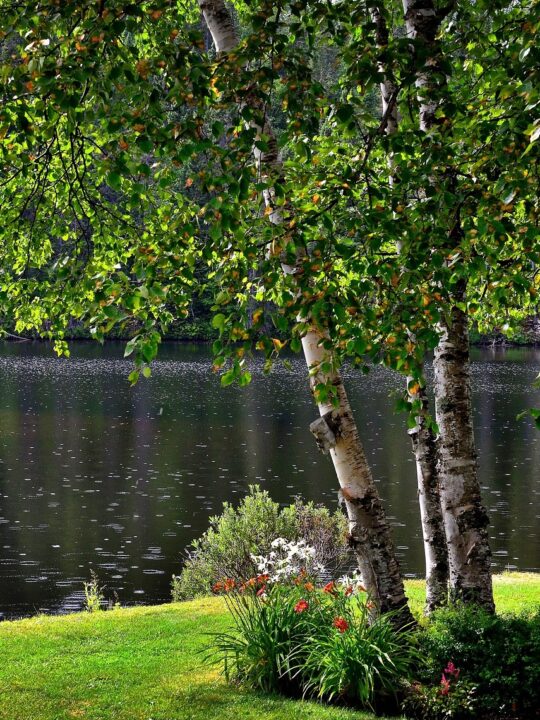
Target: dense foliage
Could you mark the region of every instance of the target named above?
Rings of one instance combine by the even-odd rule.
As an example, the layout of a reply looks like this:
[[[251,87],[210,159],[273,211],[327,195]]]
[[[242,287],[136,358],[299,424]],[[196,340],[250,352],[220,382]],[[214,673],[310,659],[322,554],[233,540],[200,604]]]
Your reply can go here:
[[[340,583],[329,582],[324,588],[316,588],[307,575],[300,574],[287,583],[279,582],[266,586],[264,594],[254,591],[228,594],[228,604],[234,619],[234,631],[216,637],[215,647],[229,678],[268,691],[279,691],[332,701],[351,702],[361,707],[388,706],[391,700],[395,702],[402,682],[410,677],[416,652],[409,633],[395,631],[388,616],[370,619],[369,599],[355,585],[345,580]]]
[[[537,279],[538,50],[535,38],[540,15],[535,1],[441,5],[438,66],[447,79],[429,90],[438,104],[437,121],[428,135],[418,132],[415,75],[426,51],[405,36],[403,20],[392,3],[381,6],[391,34],[385,47],[377,45],[370,3],[264,2],[237,5],[243,39],[236,53],[221,60],[208,48],[195,2],[177,6],[167,0],[102,4],[44,2],[37,5],[3,0],[0,142],[2,229],[2,304],[20,332],[32,328],[61,339],[71,318],[85,322],[99,340],[115,326],[134,321],[138,331],[129,346],[142,370],[155,356],[161,335],[173,320],[187,316],[192,293],[211,278],[215,328],[222,334],[214,347],[225,381],[249,382],[242,358],[256,346],[273,359],[284,344],[276,330],[287,333],[296,351],[303,328],[297,318],[309,316],[326,328],[333,352],[363,365],[366,354],[406,373],[420,374],[423,351],[437,342],[436,326],[465,281],[468,294],[458,302],[485,327],[496,325],[511,330],[515,318],[536,305]],[[252,146],[265,153],[272,139],[255,131],[270,113],[284,161],[273,175],[260,176]],[[390,136],[377,96],[383,66],[394,76],[401,121]],[[270,208],[261,210],[262,196],[270,187],[284,222],[274,225]],[[283,276],[281,261],[294,265],[303,254],[297,273]]]
[[[268,493],[257,486],[251,486],[248,494],[236,508],[225,502],[223,513],[210,519],[210,527],[201,538],[195,540],[190,548],[181,573],[173,578],[172,591],[173,599],[180,600],[209,594],[215,583],[226,577],[244,581],[258,573],[257,561],[252,557],[266,555],[271,551],[272,543],[280,538],[291,541],[301,540],[316,549],[316,562],[335,572],[350,561],[346,543],[347,524],[344,515],[339,511],[332,513],[325,507],[303,502],[299,499],[289,506],[283,507],[271,499]]]
[[[216,638],[208,657],[222,659],[228,679],[268,691],[314,696],[327,701],[352,703],[355,707],[398,708],[409,717],[425,720],[471,720],[475,718],[532,718],[540,709],[540,614],[538,610],[520,615],[493,615],[474,607],[457,606],[437,611],[421,629],[397,634],[388,617],[370,619],[369,600],[353,578],[345,578],[318,588],[307,575],[300,573],[284,581],[272,582],[268,575],[258,576],[242,587],[232,584],[225,589],[227,602],[234,621],[233,630]]]
[[[533,717],[540,709],[540,609],[531,614],[513,615],[492,615],[473,607],[458,606],[436,611],[420,635],[419,648],[423,661],[419,678],[422,682],[411,695],[410,707],[416,711],[418,717],[436,720],[448,717]],[[444,671],[450,665],[451,672]]]

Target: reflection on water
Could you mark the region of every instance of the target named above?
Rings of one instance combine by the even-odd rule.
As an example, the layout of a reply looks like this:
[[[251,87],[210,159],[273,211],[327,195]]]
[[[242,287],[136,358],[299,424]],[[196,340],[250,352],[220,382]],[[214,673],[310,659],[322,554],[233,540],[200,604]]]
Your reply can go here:
[[[250,387],[222,389],[212,372],[208,347],[170,344],[163,347],[151,379],[131,388],[126,380],[131,363],[122,359],[122,345],[77,344],[69,360],[56,358],[45,344],[19,344],[0,347],[0,379],[3,392],[0,410],[0,616],[28,614],[44,609],[61,613],[82,607],[82,582],[89,579],[91,568],[122,603],[167,601],[171,574],[179,570],[184,547],[206,529],[209,516],[218,512],[224,500],[239,500],[250,483],[259,483],[281,502],[289,502],[298,492],[308,499],[336,505],[336,483],[330,461],[317,453],[307,425],[317,416],[307,388],[302,360],[294,358],[292,372],[280,367],[267,377],[256,371]],[[540,569],[540,435],[529,420],[515,420],[520,411],[540,402],[540,393],[531,386],[540,366],[540,350],[475,350],[473,376],[476,427],[484,500],[490,511],[493,557],[496,568]],[[361,433],[394,528],[403,571],[409,574],[422,574],[423,558],[415,488],[415,471],[403,416],[394,414],[391,393],[400,389],[402,379],[378,367],[367,376],[351,371],[345,373]]]

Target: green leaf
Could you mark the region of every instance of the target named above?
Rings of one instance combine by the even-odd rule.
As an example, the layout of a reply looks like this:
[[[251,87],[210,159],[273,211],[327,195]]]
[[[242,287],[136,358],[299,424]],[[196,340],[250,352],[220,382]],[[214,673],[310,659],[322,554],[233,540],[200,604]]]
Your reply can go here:
[[[117,172],[110,172],[107,177],[107,183],[111,188],[116,189],[120,189],[122,181],[121,175]]]
[[[228,386],[232,384],[236,378],[236,373],[234,369],[230,369],[221,376],[221,385],[224,387]]]
[[[212,319],[212,327],[220,331],[220,335],[224,331],[226,320],[226,316],[221,313],[217,313]]]

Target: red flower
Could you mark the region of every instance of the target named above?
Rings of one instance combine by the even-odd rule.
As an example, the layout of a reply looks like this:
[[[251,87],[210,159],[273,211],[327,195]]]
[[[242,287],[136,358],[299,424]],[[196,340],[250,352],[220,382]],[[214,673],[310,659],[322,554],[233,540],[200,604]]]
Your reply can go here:
[[[297,613],[301,613],[308,609],[309,608],[309,604],[306,600],[302,599],[301,600],[297,602],[293,610]]]
[[[443,672],[441,679],[441,684],[440,682],[441,687],[440,692],[441,695],[448,695],[450,688],[450,683],[449,681],[446,677],[444,673]]]
[[[460,671],[459,669],[455,667],[454,663],[452,661],[448,662],[447,666],[444,671],[445,674],[453,676],[456,680],[459,678]]]
[[[346,597],[349,597],[353,592],[353,586],[349,586],[346,588],[344,593]]]
[[[266,585],[262,585],[258,591],[257,591],[256,595],[259,597],[265,594],[266,590]]]
[[[218,594],[216,593],[222,592],[224,588],[224,583],[221,581],[217,581],[212,587],[212,592]]]
[[[229,592],[235,588],[236,584],[234,579],[230,578],[226,578],[223,584],[223,588],[225,592]]]
[[[323,591],[330,594],[335,594],[335,583],[334,581],[330,581],[324,586]]]
[[[342,617],[339,616],[335,618],[333,622],[333,626],[339,630],[339,632],[344,633],[349,627],[349,623]]]
[[[256,582],[260,584],[265,584],[269,579],[269,574],[261,574],[263,575],[258,575],[256,579]]]

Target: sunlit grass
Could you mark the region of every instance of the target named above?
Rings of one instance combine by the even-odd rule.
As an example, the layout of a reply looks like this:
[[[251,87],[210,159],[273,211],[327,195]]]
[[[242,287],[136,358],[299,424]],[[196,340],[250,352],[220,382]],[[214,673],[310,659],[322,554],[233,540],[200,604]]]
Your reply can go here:
[[[540,573],[505,572],[505,573],[493,575],[494,592],[497,612],[504,613],[516,613],[530,609],[540,604]],[[425,586],[424,580],[408,580],[406,584],[407,594],[412,610],[417,616],[423,613]]]
[[[66,720],[76,718],[92,720],[275,720],[367,720],[371,715],[304,702],[266,696],[226,685],[217,667],[205,664],[201,652],[210,642],[209,634],[224,630],[229,622],[222,599],[210,598],[186,603],[123,609],[91,614],[82,613],[61,617],[40,616],[27,620],[0,623],[0,719],[5,720]],[[516,612],[540,602],[540,575],[512,573],[495,576],[495,591],[498,610]],[[421,612],[423,597],[423,581],[408,581],[407,588],[414,610]]]

